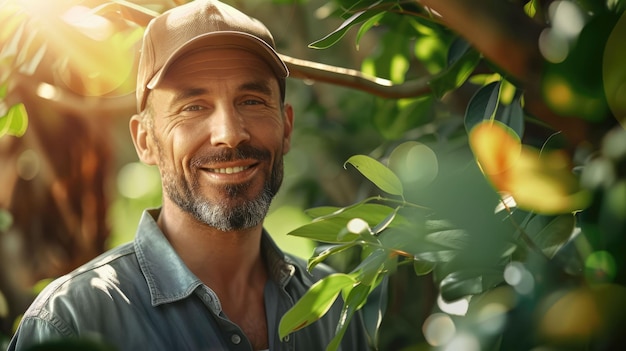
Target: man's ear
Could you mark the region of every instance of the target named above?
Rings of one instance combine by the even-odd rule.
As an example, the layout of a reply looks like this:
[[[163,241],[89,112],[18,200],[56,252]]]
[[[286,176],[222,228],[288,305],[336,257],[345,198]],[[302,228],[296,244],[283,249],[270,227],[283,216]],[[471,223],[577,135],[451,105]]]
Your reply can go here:
[[[157,165],[153,146],[147,129],[142,116],[136,114],[131,117],[129,123],[129,127],[134,146],[140,161],[148,165]]]
[[[291,137],[293,129],[293,122],[294,118],[293,111],[293,107],[289,104],[285,104],[283,109],[284,119],[284,124],[283,147],[283,154],[286,154],[290,150],[291,144]]]

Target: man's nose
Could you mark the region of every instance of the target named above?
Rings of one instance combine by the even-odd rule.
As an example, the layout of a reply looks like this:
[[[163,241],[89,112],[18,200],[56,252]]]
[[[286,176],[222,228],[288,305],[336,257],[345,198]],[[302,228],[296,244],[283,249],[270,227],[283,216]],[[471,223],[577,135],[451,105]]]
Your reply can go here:
[[[243,143],[249,141],[250,137],[244,117],[232,106],[226,106],[222,105],[217,108],[209,122],[211,125],[211,144],[214,146],[222,146],[234,148]]]

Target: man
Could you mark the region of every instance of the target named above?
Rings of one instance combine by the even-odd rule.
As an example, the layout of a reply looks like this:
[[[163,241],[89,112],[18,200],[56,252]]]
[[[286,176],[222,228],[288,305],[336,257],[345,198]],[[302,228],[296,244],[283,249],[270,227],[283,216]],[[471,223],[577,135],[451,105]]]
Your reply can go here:
[[[213,0],[196,0],[167,12],[153,20],[146,29],[139,65],[137,88],[138,114],[131,117],[130,130],[140,161],[159,167],[164,195],[162,208],[144,212],[134,242],[117,248],[50,284],[26,312],[8,350],[21,350],[38,343],[55,339],[78,338],[101,341],[122,350],[323,350],[333,337],[342,305],[337,304],[319,321],[280,340],[278,334],[279,319],[307,290],[314,282],[330,272],[321,268],[309,275],[302,261],[282,253],[262,227],[271,200],[280,187],[283,175],[283,155],[289,151],[293,120],[292,107],[284,102],[287,67],[275,51],[273,39],[265,26],[231,7]],[[364,350],[368,348],[361,320],[357,315],[343,339],[342,350]]]

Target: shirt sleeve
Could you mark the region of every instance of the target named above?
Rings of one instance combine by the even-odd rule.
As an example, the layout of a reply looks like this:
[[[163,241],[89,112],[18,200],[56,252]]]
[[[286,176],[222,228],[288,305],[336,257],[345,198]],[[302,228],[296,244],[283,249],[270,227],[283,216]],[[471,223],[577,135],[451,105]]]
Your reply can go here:
[[[16,333],[12,339],[7,350],[8,351],[26,350],[35,345],[48,341],[60,340],[72,336],[64,333],[55,325],[53,321],[35,317],[26,317],[21,323]]]
[[[7,351],[54,351],[61,350],[65,351],[69,350],[94,351],[118,351],[113,346],[100,340],[96,337],[90,338],[83,336],[79,337],[74,333],[67,329],[61,321],[57,319],[48,319],[36,317],[28,317],[21,322],[21,324],[9,345]]]

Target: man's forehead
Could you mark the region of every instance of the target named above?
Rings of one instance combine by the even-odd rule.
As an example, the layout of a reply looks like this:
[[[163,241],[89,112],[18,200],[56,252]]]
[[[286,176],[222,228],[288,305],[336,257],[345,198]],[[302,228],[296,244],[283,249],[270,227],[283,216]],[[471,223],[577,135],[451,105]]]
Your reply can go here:
[[[177,100],[181,100],[190,99],[223,91],[222,86],[212,87],[209,85],[197,85],[190,82],[184,82],[173,87],[164,86],[164,89],[170,90],[174,92],[174,98]],[[238,82],[233,82],[235,83],[232,87],[234,92],[253,92],[263,94],[271,97],[277,89],[272,89],[273,82],[270,78],[264,79],[254,79],[250,76],[249,79]]]

